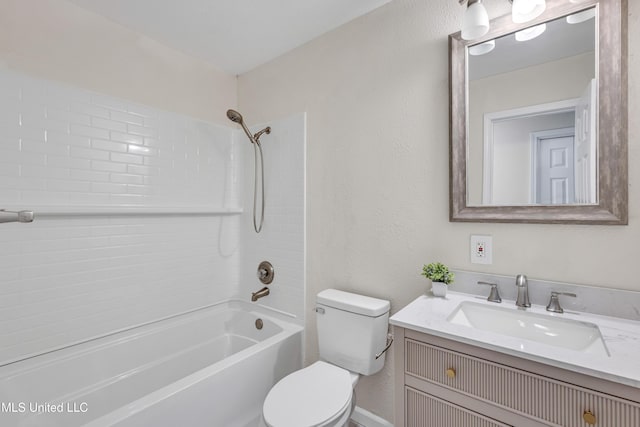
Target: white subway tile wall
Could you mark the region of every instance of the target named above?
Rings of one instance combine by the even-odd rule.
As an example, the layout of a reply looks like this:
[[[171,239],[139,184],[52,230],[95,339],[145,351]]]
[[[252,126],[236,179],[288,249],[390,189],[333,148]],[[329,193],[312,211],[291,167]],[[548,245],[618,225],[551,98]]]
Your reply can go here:
[[[229,298],[238,293],[240,217],[220,215],[52,216],[38,217],[38,209],[139,207],[206,208],[214,209],[237,208],[241,201],[236,150],[232,129],[48,81],[4,70],[0,72],[0,209],[34,209],[37,218],[32,224],[0,223],[0,364]]]
[[[270,295],[259,300],[260,304],[286,312],[294,316],[297,323],[304,325],[305,289],[305,184],[306,114],[295,115],[268,123],[272,129],[271,134],[261,136],[264,155],[265,185],[265,216],[263,229],[259,235],[254,232],[252,211],[253,199],[253,150],[242,133],[236,134],[244,157],[246,190],[244,192],[244,212],[242,216],[241,237],[242,267],[238,298],[246,299],[263,286],[256,277],[256,270],[259,263],[264,260],[271,261],[275,270],[275,278],[273,283],[269,285]],[[252,130],[258,131],[263,126],[255,126]]]

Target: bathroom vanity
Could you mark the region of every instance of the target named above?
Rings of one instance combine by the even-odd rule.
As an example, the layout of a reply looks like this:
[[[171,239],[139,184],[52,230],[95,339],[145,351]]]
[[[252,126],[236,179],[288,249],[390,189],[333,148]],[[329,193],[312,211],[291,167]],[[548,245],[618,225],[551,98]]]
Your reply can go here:
[[[476,296],[452,292],[445,299],[422,295],[392,317],[395,338],[394,347],[395,372],[396,426],[419,427],[559,426],[570,427],[604,426],[611,427],[636,427],[640,425],[640,322],[582,313],[549,314],[540,306],[523,311],[516,309],[512,301],[496,305]],[[496,332],[490,322],[465,324],[459,321],[461,307],[486,307],[489,314],[499,318],[497,325],[503,332]],[[521,324],[530,324],[532,328],[545,329],[538,339],[534,334],[523,340],[508,330],[508,315],[524,316]],[[581,328],[597,325],[595,335],[586,333],[584,343]]]

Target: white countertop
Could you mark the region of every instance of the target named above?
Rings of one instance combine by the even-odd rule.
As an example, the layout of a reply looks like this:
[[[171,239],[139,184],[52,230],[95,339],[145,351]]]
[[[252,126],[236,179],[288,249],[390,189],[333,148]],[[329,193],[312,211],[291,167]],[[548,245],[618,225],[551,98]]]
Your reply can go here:
[[[526,340],[526,352],[522,347],[522,340],[508,336],[450,323],[447,318],[460,303],[466,301],[494,306],[498,305],[502,308],[518,310],[514,301],[505,300],[500,304],[487,302],[485,297],[449,291],[445,299],[427,295],[422,295],[392,316],[389,321],[393,325],[465,343],[557,367],[631,386],[640,388],[640,322],[592,314],[566,311],[562,314],[547,313],[544,306],[533,306],[526,311],[534,313],[597,324],[609,351],[610,357],[589,354]]]

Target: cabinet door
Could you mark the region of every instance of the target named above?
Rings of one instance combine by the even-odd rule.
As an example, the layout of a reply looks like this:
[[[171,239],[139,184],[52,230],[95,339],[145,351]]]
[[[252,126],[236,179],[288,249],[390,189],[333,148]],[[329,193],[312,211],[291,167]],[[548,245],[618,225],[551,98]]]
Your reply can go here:
[[[506,424],[504,424],[431,395],[419,391],[410,387],[405,387],[405,393],[406,411],[405,415],[406,427],[510,427]]]

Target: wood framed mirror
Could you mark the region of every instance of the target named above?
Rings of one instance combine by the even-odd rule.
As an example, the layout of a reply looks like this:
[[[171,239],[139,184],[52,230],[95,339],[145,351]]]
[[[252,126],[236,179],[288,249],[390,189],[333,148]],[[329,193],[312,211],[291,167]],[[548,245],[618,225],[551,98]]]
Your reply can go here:
[[[481,38],[471,41],[462,40],[460,32],[449,35],[450,92],[450,222],[488,222],[598,224],[624,225],[628,223],[627,32],[627,0],[547,0],[547,8],[541,16],[524,24],[513,24],[510,15],[491,20],[489,32]],[[560,57],[544,56],[553,49],[538,47],[528,41],[519,44],[511,40],[543,25],[547,30],[547,46],[556,47],[560,40],[589,41],[584,47],[572,47]],[[563,177],[551,168],[563,164]],[[576,34],[568,35],[556,32],[569,29]],[[494,50],[484,55],[486,45]]]

